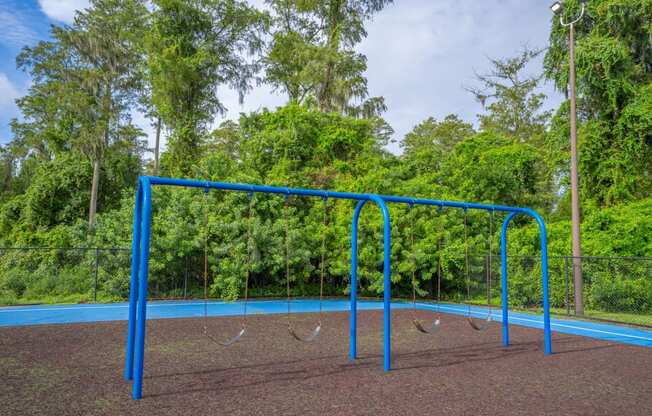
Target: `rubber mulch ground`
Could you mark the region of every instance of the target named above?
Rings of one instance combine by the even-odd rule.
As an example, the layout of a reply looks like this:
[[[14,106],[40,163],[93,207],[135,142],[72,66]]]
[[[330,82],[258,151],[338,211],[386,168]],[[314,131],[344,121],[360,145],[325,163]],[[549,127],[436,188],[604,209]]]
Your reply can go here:
[[[615,344],[555,333],[553,340],[555,355],[543,357],[541,331],[512,326],[512,346],[506,350],[500,344],[500,326],[494,323],[484,334],[472,330],[463,318],[445,315],[440,332],[433,336],[418,334],[411,325],[411,311],[393,311],[393,372],[382,372],[382,311],[359,313],[359,361],[348,363],[348,314],[330,313],[324,316],[324,328],[318,342],[304,345],[289,338],[284,316],[253,316],[248,319],[250,331],[241,342],[227,349],[215,345],[202,336],[200,319],[167,319],[148,322],[144,399],[132,402],[129,383],[122,380],[126,322],[10,328],[0,330],[0,415],[393,415],[652,415],[652,349]],[[222,318],[210,320],[214,332],[237,332],[238,319]],[[314,315],[297,316],[297,325],[308,332]]]

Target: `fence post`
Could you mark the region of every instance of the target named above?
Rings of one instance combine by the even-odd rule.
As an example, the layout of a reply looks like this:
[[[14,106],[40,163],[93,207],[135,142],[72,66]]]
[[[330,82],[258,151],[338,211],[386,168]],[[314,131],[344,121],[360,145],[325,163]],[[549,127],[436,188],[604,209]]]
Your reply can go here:
[[[99,251],[100,249],[96,247],[95,252],[95,262],[94,279],[93,300],[95,302],[97,302],[98,279],[99,269]]]
[[[186,255],[185,262],[184,285],[183,291],[183,295],[184,301],[187,297],[187,291],[188,273],[188,269],[189,257],[190,256]]]
[[[569,267],[568,256],[564,256],[565,281],[565,292],[566,300],[565,298],[566,306],[566,311],[568,316],[570,316],[570,297],[569,276]]]
[[[485,280],[485,286],[487,298],[487,303],[490,308],[491,306],[491,287],[490,276],[491,276],[489,268],[489,256],[485,254],[484,258]]]

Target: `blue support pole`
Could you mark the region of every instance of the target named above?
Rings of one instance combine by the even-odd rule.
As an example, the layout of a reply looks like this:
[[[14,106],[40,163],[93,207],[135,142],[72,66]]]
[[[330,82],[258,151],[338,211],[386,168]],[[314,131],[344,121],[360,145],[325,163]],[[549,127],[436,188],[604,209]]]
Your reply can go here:
[[[376,203],[381,209],[383,215],[384,225],[384,286],[383,290],[384,298],[384,371],[387,372],[391,370],[391,234],[390,213],[386,203],[383,199],[371,194],[370,199]]]
[[[151,184],[147,178],[142,178],[141,183],[143,198],[141,225],[142,223],[141,234],[139,269],[138,296],[136,336],[135,343],[134,380],[132,392],[133,399],[138,400],[142,398],[142,385],[144,369],[144,353],[146,329],[146,313],[147,303],[148,269],[151,227]]]
[[[552,354],[549,293],[548,280],[549,280],[548,265],[547,234],[545,223],[538,213],[530,209],[525,208],[517,212],[512,212],[505,220],[502,227],[501,244],[502,278],[501,282],[502,286],[503,330],[503,343],[506,347],[509,343],[509,337],[507,324],[508,304],[507,285],[508,281],[507,270],[507,232],[509,223],[514,217],[520,213],[525,214],[535,219],[539,227],[540,236],[542,271],[542,284],[544,332],[544,355],[548,355]]]
[[[350,346],[349,357],[352,362],[357,358],[357,275],[358,233],[358,226],[360,214],[367,201],[365,200],[361,200],[357,204],[353,215],[351,237],[351,281],[350,304]]]
[[[510,214],[503,224],[501,240],[503,324],[503,343],[509,345],[508,310],[507,233],[509,223],[517,214],[526,214],[535,219],[539,225],[541,240],[545,355],[552,354],[549,305],[547,236],[544,221],[536,212],[528,208],[426,199],[418,199],[396,196],[351,193],[230,183],[154,177],[140,177],[138,187],[134,217],[134,238],[132,244],[132,261],[129,321],[124,378],[134,380],[133,389],[133,399],[141,399],[142,390],[147,298],[148,268],[151,227],[151,192],[154,185],[220,189],[225,190],[355,200],[359,202],[353,217],[352,239],[350,358],[355,360],[357,353],[357,228],[360,212],[367,201],[373,201],[381,208],[384,222],[384,369],[389,372],[391,368],[391,230],[390,215],[387,203],[401,203],[431,206],[506,212]]]
[[[510,213],[504,221],[502,225],[501,234],[501,294],[502,314],[503,344],[505,347],[509,346],[509,333],[508,310],[508,259],[507,236],[509,223],[518,213]]]
[[[142,201],[142,189],[139,181],[136,192],[134,215],[133,233],[131,257],[131,270],[130,283],[129,306],[128,326],[127,343],[125,361],[124,378],[127,380],[133,380],[133,374],[134,342],[136,326],[136,313],[138,294],[138,281],[139,261],[140,237]]]
[[[551,328],[550,317],[549,289],[548,280],[549,280],[548,265],[547,233],[545,223],[538,213],[532,210],[527,209],[529,215],[535,219],[539,226],[540,234],[541,255],[542,269],[542,286],[544,322],[544,354],[548,355],[552,354]]]

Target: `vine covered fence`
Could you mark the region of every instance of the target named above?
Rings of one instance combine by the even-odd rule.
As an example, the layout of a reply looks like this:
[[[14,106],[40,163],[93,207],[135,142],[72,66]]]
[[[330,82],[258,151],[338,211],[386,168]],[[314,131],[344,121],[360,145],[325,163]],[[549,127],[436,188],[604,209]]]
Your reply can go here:
[[[127,299],[129,290],[130,250],[126,248],[75,248],[7,247],[0,249],[0,304],[55,302],[98,302],[123,301]],[[648,326],[652,326],[652,257],[586,257],[581,258],[584,283],[585,318],[606,320]],[[198,254],[181,255],[153,251],[149,288],[152,298],[171,299],[196,299],[203,297],[203,257]],[[541,282],[533,276],[540,276],[540,264],[536,256],[511,256],[509,261],[510,285],[510,307],[537,312],[541,306]],[[575,316],[572,256],[553,256],[549,258],[550,278],[550,300],[553,314],[565,316]],[[491,297],[486,279],[490,260],[488,255],[470,255],[471,300],[479,304],[487,304],[489,296],[494,306],[500,305],[500,262],[498,256],[491,258]],[[444,261],[441,290],[441,301],[462,302],[466,299],[465,275],[461,264],[464,253],[448,255]],[[348,260],[343,253],[342,258],[331,261],[325,292],[329,296],[345,296],[349,291]],[[264,273],[255,273],[251,281],[250,292],[252,296],[263,297],[283,296],[284,287]],[[418,273],[419,285],[419,298],[425,301],[436,299],[437,281],[436,266],[423,273]],[[293,282],[295,296],[315,296],[318,292],[317,280],[309,268],[300,272],[302,277]],[[360,264],[360,291],[362,296],[373,297],[378,296],[374,289],[374,276],[381,271],[374,266]],[[410,272],[399,270],[402,283],[396,284],[394,293],[397,298],[411,298]],[[213,285],[214,297],[238,297],[221,290],[220,283]],[[213,270],[223,266],[216,257],[212,262]]]

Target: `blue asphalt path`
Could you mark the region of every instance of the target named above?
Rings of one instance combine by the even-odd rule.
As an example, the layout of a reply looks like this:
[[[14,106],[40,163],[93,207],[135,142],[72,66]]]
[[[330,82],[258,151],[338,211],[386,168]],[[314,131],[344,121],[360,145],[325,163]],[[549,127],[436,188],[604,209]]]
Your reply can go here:
[[[115,303],[110,304],[58,305],[0,307],[0,327],[57,324],[84,323],[105,321],[128,320],[128,303]],[[554,332],[583,336],[609,341],[648,347],[652,347],[652,331],[617,325],[570,319],[551,319],[551,325]],[[182,318],[202,317],[204,312],[204,301],[149,301],[148,306],[148,319]],[[247,314],[278,314],[287,313],[287,302],[278,300],[256,300],[247,302]],[[208,312],[209,316],[235,316],[242,314],[243,302],[208,302]],[[510,311],[510,324],[539,329],[543,328],[542,316],[538,315],[519,313]],[[293,300],[291,304],[291,312],[296,313],[318,312],[320,304],[315,300]],[[338,311],[348,311],[350,307],[348,300],[324,300],[322,309],[327,312]],[[442,313],[466,316],[469,308],[463,305],[449,304],[441,304],[439,308]],[[380,301],[358,301],[358,310],[381,310],[383,305]],[[474,306],[471,310],[472,316],[482,319],[487,317],[487,309]],[[436,310],[436,305],[417,302],[417,308],[427,310]],[[408,303],[393,303],[391,308],[400,309],[413,307]],[[501,310],[493,310],[492,317],[495,321],[501,321]]]

